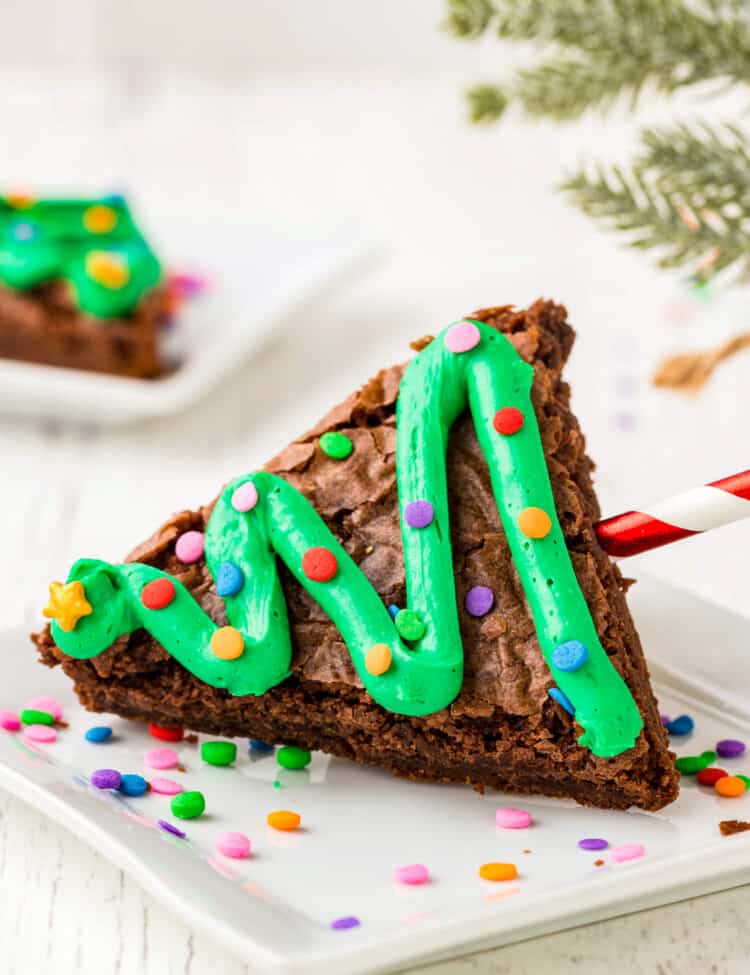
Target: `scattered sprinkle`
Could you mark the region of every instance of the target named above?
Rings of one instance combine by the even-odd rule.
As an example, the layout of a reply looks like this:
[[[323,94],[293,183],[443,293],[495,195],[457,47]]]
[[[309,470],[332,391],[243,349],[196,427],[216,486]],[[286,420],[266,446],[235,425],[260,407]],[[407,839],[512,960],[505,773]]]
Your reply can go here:
[[[294,812],[286,810],[280,810],[269,813],[267,817],[267,824],[275,829],[283,831],[292,831],[299,827],[301,820],[300,815]]]
[[[479,328],[473,322],[465,321],[461,321],[448,328],[445,334],[444,341],[445,347],[451,352],[459,354],[470,350],[476,347],[480,343],[481,335]]]
[[[327,582],[334,578],[338,569],[337,559],[333,552],[322,546],[316,546],[309,549],[304,553],[302,561],[302,570],[306,577],[313,581],[320,582]]]
[[[178,795],[184,791],[184,787],[179,783],[173,780],[161,777],[155,777],[150,780],[151,789],[154,793],[162,795],[171,796]]]
[[[235,744],[231,742],[219,741],[207,741],[202,743],[201,748],[201,759],[208,764],[216,766],[228,766],[235,762],[237,755],[237,748]]]
[[[570,714],[574,716],[575,711],[571,703],[565,694],[558,687],[551,687],[548,692],[550,698],[561,706]]]
[[[506,808],[497,808],[495,815],[496,826],[506,829],[522,829],[530,827],[532,822],[531,814],[526,810],[510,807]]]
[[[181,727],[165,727],[152,722],[149,725],[149,732],[151,736],[161,740],[176,742],[182,741],[184,737],[184,729]]]
[[[421,639],[425,632],[425,624],[417,612],[410,609],[404,609],[397,612],[395,619],[395,627],[400,637],[405,640],[414,641]]]
[[[465,595],[464,604],[467,612],[473,617],[481,617],[490,612],[494,605],[495,599],[494,591],[490,588],[485,586],[476,586],[469,589]]]
[[[0,710],[0,727],[9,731],[15,731],[19,730],[21,726],[21,722],[18,716],[13,712],[6,710]]]
[[[740,740],[728,739],[724,739],[717,742],[716,749],[718,756],[722,758],[731,758],[738,757],[744,754],[746,750],[746,746],[744,742]]]
[[[736,820],[724,820],[719,823],[719,828],[722,835],[726,836],[750,830],[750,822],[734,819]]]
[[[223,855],[229,858],[236,859],[245,859],[250,855],[251,849],[251,843],[249,838],[244,834],[240,832],[226,832],[221,834],[217,837],[216,844],[217,850]]]
[[[223,562],[219,567],[216,574],[216,590],[218,595],[222,597],[227,597],[237,595],[243,587],[245,579],[243,572],[237,565],[231,562]]]
[[[111,739],[114,730],[108,726],[93,726],[86,731],[84,736],[86,741],[97,744],[103,743]]]
[[[661,723],[666,729],[671,722],[671,718],[668,715],[662,714],[660,717]]]
[[[55,722],[54,716],[48,712],[35,709],[26,708],[20,711],[20,719],[23,724],[28,725],[45,725],[52,726]]]
[[[726,776],[718,779],[715,783],[714,787],[716,792],[721,796],[727,798],[737,798],[743,795],[747,789],[747,785],[743,778],[736,776]]]
[[[163,609],[170,605],[174,599],[176,594],[176,590],[174,584],[171,579],[164,577],[154,579],[148,583],[141,589],[140,598],[145,608],[156,611]]]
[[[350,438],[344,434],[339,432],[327,432],[322,435],[319,441],[322,451],[329,457],[333,459],[340,460],[348,458],[353,452],[353,444]]]
[[[119,791],[127,796],[134,797],[138,797],[143,795],[147,792],[149,787],[146,779],[139,775],[135,774],[126,774],[121,776]]]
[[[159,819],[158,824],[159,828],[165,832],[174,836],[180,839],[186,839],[186,833],[171,823],[165,820]]]
[[[259,498],[258,492],[255,484],[251,481],[247,481],[235,489],[231,498],[231,504],[234,509],[239,512],[246,512],[253,509],[257,505]]]
[[[545,511],[537,507],[530,506],[523,509],[518,516],[517,523],[520,531],[527,537],[534,539],[543,539],[549,534],[552,524],[550,517]]]
[[[426,866],[422,864],[414,864],[395,868],[393,875],[395,882],[406,885],[421,885],[429,882],[430,878],[429,872]]]
[[[280,748],[277,754],[278,763],[284,768],[295,770],[302,769],[311,763],[311,752],[305,749],[295,746],[285,746]]]
[[[101,204],[96,204],[87,208],[83,214],[83,223],[86,230],[93,234],[103,234],[111,232],[117,224],[118,220],[117,214],[111,207]]]
[[[144,762],[147,767],[155,769],[163,770],[175,768],[179,765],[179,757],[176,751],[170,748],[158,748],[147,751],[144,757]]]
[[[249,739],[249,745],[250,749],[260,752],[271,752],[275,750],[275,745],[259,739]]]
[[[616,862],[624,862],[640,858],[644,856],[646,851],[644,846],[640,844],[621,844],[611,849],[611,857]]]
[[[198,791],[186,791],[174,796],[171,801],[170,806],[173,815],[179,819],[190,819],[199,817],[205,810],[205,799],[202,793]]]
[[[392,604],[388,606],[388,611],[392,619],[395,621],[396,617],[400,611],[400,609],[397,604]]]
[[[367,652],[365,659],[365,667],[368,672],[375,676],[379,676],[388,671],[390,667],[392,659],[392,654],[390,648],[385,643],[380,643],[372,646]]]
[[[589,654],[587,647],[581,642],[577,640],[570,640],[560,644],[554,648],[552,655],[552,663],[555,668],[564,672],[574,672],[579,670],[587,662]]]
[[[119,771],[112,769],[100,769],[93,772],[90,778],[90,782],[95,788],[104,789],[119,790],[121,783],[122,777]]]
[[[210,647],[215,656],[223,660],[235,660],[244,654],[244,639],[240,631],[233,627],[226,625],[218,628],[213,634],[210,641]]]
[[[26,706],[29,709],[42,711],[51,714],[56,721],[61,721],[63,718],[63,709],[61,704],[54,698],[46,696],[41,696],[31,699]]]
[[[666,726],[667,730],[670,735],[679,736],[690,734],[694,729],[694,720],[688,715],[682,715],[669,722]]]
[[[191,564],[200,560],[204,553],[205,539],[203,532],[193,530],[185,532],[178,537],[175,547],[175,553],[178,559],[185,564]]]
[[[428,500],[416,500],[406,504],[404,508],[404,519],[409,527],[417,529],[421,529],[430,525],[434,519],[434,507]]]
[[[606,849],[609,847],[609,843],[606,839],[591,837],[579,840],[577,845],[581,849],[587,851],[598,851]]]
[[[697,756],[684,756],[676,759],[675,766],[680,773],[686,775],[695,775],[700,771],[707,768],[713,764],[717,757],[717,752],[708,750]]]
[[[497,862],[489,862],[480,866],[479,871],[480,878],[488,881],[497,882],[514,880],[518,877],[517,869],[514,864]]]
[[[333,930],[346,930],[360,926],[361,924],[360,920],[354,916],[346,916],[333,920],[330,924],[330,928]]]
[[[520,430],[524,424],[524,417],[522,412],[514,407],[506,407],[497,411],[494,417],[493,422],[494,429],[500,434],[506,436],[511,436]]]
[[[598,859],[594,861],[594,866],[599,867],[603,866],[606,862],[602,859]]]
[[[51,743],[57,740],[57,732],[54,727],[42,724],[32,724],[25,727],[23,733],[24,737],[31,741],[39,743]]]
[[[697,780],[701,785],[710,786],[714,786],[719,779],[727,776],[728,774],[725,770],[715,767],[706,767],[697,772]]]

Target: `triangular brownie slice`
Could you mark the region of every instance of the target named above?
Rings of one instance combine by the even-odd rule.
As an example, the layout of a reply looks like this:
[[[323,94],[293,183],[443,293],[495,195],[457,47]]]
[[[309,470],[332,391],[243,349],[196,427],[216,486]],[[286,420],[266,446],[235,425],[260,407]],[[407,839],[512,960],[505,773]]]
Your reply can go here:
[[[646,662],[625,601],[627,582],[598,544],[593,526],[600,516],[584,444],[561,373],[574,337],[562,307],[541,300],[524,312],[502,307],[483,310],[433,340],[420,340],[415,365],[385,369],[254,475],[238,479],[209,507],[175,515],[119,568],[88,560],[76,565],[66,586],[56,585],[48,612],[57,623],[34,637],[45,665],[62,665],[86,708],[208,732],[294,744],[390,769],[403,776],[563,797],[607,808],[660,808],[677,797],[678,779],[650,686]],[[462,406],[460,394],[472,405],[451,426],[447,447],[439,432]],[[441,456],[447,456],[447,499],[440,499]],[[282,650],[288,615],[291,658]],[[408,612],[404,558],[411,577]]]

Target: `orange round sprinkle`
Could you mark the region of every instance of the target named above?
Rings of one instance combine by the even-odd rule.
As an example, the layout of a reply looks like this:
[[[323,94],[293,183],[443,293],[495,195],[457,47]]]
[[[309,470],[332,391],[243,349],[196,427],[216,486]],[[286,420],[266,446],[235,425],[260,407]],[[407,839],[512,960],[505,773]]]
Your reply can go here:
[[[504,881],[508,881],[516,879],[518,875],[517,870],[514,864],[497,862],[489,862],[480,866],[479,871],[479,875],[482,879],[495,882]]]
[[[5,199],[9,206],[15,209],[27,209],[33,206],[36,201],[32,195],[24,192],[15,192],[7,195]]]
[[[381,643],[373,645],[368,651],[365,660],[365,667],[370,674],[377,676],[384,674],[390,668],[392,660],[392,654],[390,649],[387,644]]]
[[[540,539],[544,538],[550,532],[552,525],[549,515],[542,509],[535,507],[527,507],[521,511],[518,517],[518,526],[521,532],[529,538]]]
[[[280,810],[269,813],[267,817],[267,824],[275,829],[283,831],[291,831],[299,827],[301,820],[300,815],[294,812],[286,810]]]
[[[233,660],[238,658],[244,653],[244,640],[242,634],[235,628],[231,626],[223,626],[216,630],[211,638],[210,645],[211,649],[216,656],[224,660]]]
[[[91,251],[86,258],[86,271],[90,278],[103,286],[112,290],[118,290],[126,286],[130,279],[130,273],[125,262],[116,255],[105,251]]]
[[[714,786],[715,790],[720,796],[734,798],[741,796],[746,791],[747,787],[744,781],[740,778],[736,776],[724,776],[716,781]]]
[[[91,233],[98,234],[107,233],[113,230],[117,223],[117,214],[111,207],[99,204],[87,208],[83,215],[83,222],[85,229]]]

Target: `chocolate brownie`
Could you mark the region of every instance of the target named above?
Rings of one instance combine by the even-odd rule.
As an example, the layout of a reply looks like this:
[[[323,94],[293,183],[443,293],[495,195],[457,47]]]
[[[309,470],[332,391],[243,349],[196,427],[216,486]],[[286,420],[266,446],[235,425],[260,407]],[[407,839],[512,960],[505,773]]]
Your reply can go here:
[[[408,778],[458,782],[510,791],[564,797],[607,808],[661,808],[677,796],[678,778],[650,686],[646,662],[624,598],[629,584],[598,544],[592,525],[600,517],[583,436],[569,406],[570,390],[560,376],[575,337],[563,307],[541,299],[525,312],[497,306],[471,316],[504,333],[534,371],[532,398],[546,455],[558,515],[575,572],[606,653],[630,689],[645,723],[634,747],[612,758],[600,758],[577,743],[580,731],[572,717],[547,693],[554,683],[539,646],[530,613],[498,515],[486,463],[469,414],[458,419],[451,432],[447,453],[452,545],[457,596],[461,607],[468,589],[481,584],[495,591],[494,610],[481,617],[460,613],[465,666],[462,690],[451,706],[424,717],[410,717],[383,710],[365,691],[338,631],[316,603],[282,565],[280,569],[289,615],[294,649],[291,676],[261,696],[234,697],[195,678],[142,629],[120,639],[92,660],[73,659],[56,648],[48,628],[34,637],[43,663],[62,666],[86,708],[212,733],[288,743],[383,767]],[[265,469],[281,476],[308,498],[387,604],[405,605],[405,586],[395,473],[396,401],[404,366],[385,369],[267,464]],[[164,569],[185,585],[215,622],[226,624],[225,608],[203,559],[187,565],[175,556],[175,540],[188,529],[205,530],[212,505],[176,514],[128,558]],[[342,431],[354,442],[352,456],[333,464],[321,449],[318,440],[325,431]]]

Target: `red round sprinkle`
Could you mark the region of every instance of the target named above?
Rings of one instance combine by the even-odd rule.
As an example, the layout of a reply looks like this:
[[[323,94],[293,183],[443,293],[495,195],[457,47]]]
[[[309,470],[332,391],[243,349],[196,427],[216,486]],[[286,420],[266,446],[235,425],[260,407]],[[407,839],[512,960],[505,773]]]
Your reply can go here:
[[[513,407],[507,407],[499,410],[495,415],[493,421],[493,426],[498,433],[506,436],[514,434],[520,430],[524,424],[524,417],[521,411]]]
[[[697,774],[697,780],[701,785],[712,786],[721,778],[727,777],[728,773],[724,770],[716,767],[708,767],[701,770]]]
[[[335,555],[328,548],[317,546],[308,550],[304,555],[302,561],[302,568],[305,575],[313,581],[324,582],[330,581],[337,573],[337,561]]]
[[[178,742],[183,740],[185,730],[181,727],[163,727],[151,722],[149,725],[149,733],[154,737],[161,740],[173,742]]]
[[[157,578],[144,586],[141,592],[141,599],[145,607],[154,610],[158,610],[166,607],[172,602],[175,596],[175,587],[172,581],[167,578]]]

